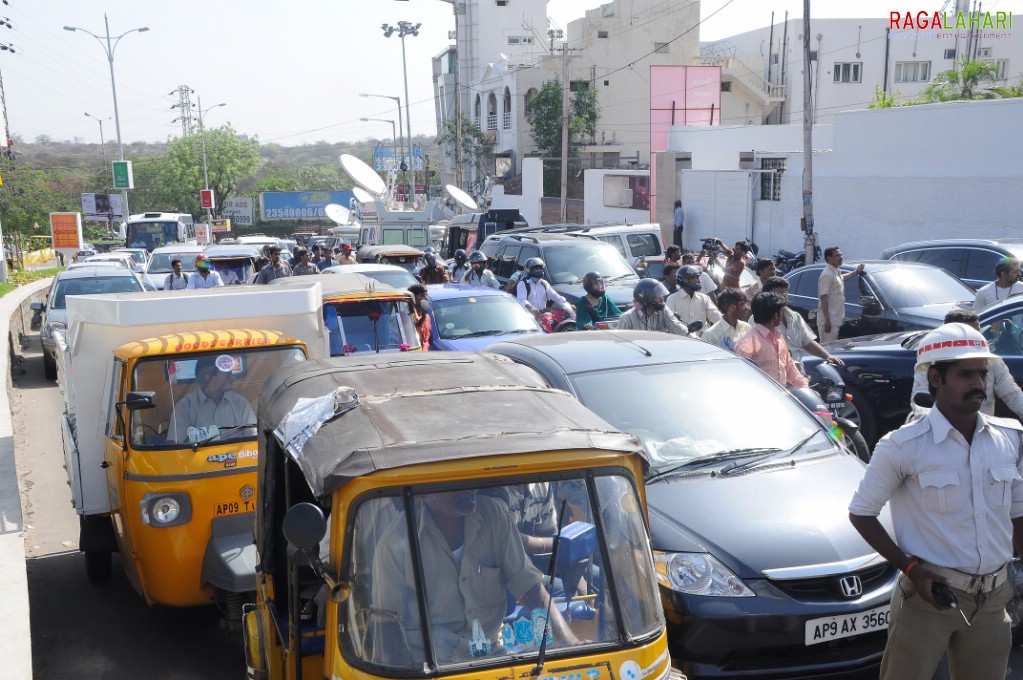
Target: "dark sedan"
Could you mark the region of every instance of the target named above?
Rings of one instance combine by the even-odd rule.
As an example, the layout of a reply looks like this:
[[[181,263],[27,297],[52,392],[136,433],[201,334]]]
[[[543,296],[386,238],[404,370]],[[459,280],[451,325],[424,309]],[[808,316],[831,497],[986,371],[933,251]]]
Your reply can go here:
[[[872,550],[849,524],[847,506],[864,472],[863,462],[837,445],[818,420],[765,374],[735,355],[702,342],[660,333],[596,331],[527,337],[498,343],[488,349],[538,370],[553,387],[566,390],[615,427],[639,436],[651,461],[646,487],[657,575],[668,624],[669,644],[673,660],[688,677],[814,677],[856,671],[878,663],[885,643],[889,600],[898,572]]]
[[[945,314],[955,308],[971,308],[975,292],[956,277],[937,267],[912,263],[885,261],[866,261],[864,273],[845,282],[845,321],[839,330],[839,338],[845,338],[893,332],[934,328],[942,324]],[[789,300],[791,307],[803,315],[815,332],[818,303],[817,284],[825,265],[813,264],[795,270],[784,276],[789,282]],[[845,272],[854,270],[854,264],[844,264],[841,269]]]
[[[859,421],[862,433],[871,447],[884,434],[901,426],[909,413],[916,349],[926,331],[915,331],[856,338],[829,344],[829,351],[846,362],[844,367],[837,367],[845,381],[847,392],[854,396],[847,414],[853,421]],[[1003,358],[1017,382],[1023,385],[1023,296],[1018,296],[986,309],[980,315],[982,333],[989,339],[992,351]],[[999,402],[997,415],[1013,415]],[[821,360],[815,357],[806,357],[803,362],[812,366]]]

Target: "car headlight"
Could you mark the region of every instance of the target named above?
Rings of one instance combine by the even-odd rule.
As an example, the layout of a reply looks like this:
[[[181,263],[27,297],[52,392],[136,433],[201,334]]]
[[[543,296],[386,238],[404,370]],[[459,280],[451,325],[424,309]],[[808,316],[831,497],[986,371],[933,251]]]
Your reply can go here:
[[[727,597],[752,597],[756,594],[749,588],[732,572],[714,557],[706,553],[673,553],[654,551],[654,558],[658,581],[660,585],[678,592],[695,595]]]
[[[184,493],[150,493],[145,495],[140,503],[140,511],[142,520],[144,524],[160,528],[175,526],[187,523],[191,518],[191,508],[189,496]]]

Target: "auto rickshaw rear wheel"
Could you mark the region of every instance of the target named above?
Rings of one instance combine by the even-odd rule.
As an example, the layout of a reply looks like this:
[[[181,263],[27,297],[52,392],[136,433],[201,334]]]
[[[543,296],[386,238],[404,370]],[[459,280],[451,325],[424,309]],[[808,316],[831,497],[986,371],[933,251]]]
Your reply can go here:
[[[107,551],[89,551],[84,553],[86,564],[86,574],[91,583],[104,583],[109,579],[112,569],[112,559],[111,552]]]

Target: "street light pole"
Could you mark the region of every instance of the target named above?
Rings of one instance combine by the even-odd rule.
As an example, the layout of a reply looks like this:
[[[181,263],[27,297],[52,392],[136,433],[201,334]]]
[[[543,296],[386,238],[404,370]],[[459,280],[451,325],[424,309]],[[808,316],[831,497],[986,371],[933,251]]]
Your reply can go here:
[[[110,120],[110,118],[104,119],[86,112],[85,111],[84,115],[93,119],[98,122],[101,140],[101,149],[104,169],[106,168],[105,141],[103,131],[103,124],[104,120]]]
[[[384,95],[364,93],[360,93],[359,97],[372,97],[390,99],[397,103],[398,118],[399,150],[404,148],[404,136],[401,100],[399,97]],[[394,160],[400,165],[400,159],[396,153]],[[408,182],[407,169],[405,177]],[[396,167],[396,170],[401,168]]]
[[[198,109],[198,117],[201,143],[202,163],[204,186],[204,190],[209,190],[207,163],[207,156],[204,129],[204,117],[207,112],[215,108],[222,107],[226,105],[225,103],[220,103],[204,110],[201,105],[201,96],[197,97]],[[212,242],[212,208],[206,207],[207,219],[206,224],[207,226],[207,243]]]
[[[96,39],[104,50],[107,56],[109,65],[113,99],[115,124],[118,143],[120,160],[124,162],[123,144],[121,134],[114,67],[114,54],[117,46],[123,37],[133,32],[143,33],[149,31],[149,27],[140,27],[131,29],[117,36],[112,37],[110,33],[108,16],[104,13],[105,29],[105,38],[82,28],[70,26],[63,26],[64,30],[73,32],[80,31],[89,35]],[[127,220],[129,214],[127,189],[123,189],[122,194],[122,219]]]
[[[407,127],[407,135],[409,143],[409,166],[412,173],[409,187],[413,205],[415,201],[415,176],[412,134],[411,129],[411,119],[409,109],[409,99],[405,39],[406,35],[418,36],[418,30],[422,25],[421,23],[413,25],[406,21],[399,21],[397,27],[384,23],[382,27],[385,37],[389,38],[396,30],[401,41],[402,49],[403,69],[405,96],[405,119]]]

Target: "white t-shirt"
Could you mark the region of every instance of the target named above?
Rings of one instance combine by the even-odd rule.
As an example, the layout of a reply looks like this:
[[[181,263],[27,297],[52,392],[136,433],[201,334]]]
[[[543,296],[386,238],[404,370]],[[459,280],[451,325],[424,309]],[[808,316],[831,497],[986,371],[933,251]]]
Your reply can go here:
[[[973,312],[979,312],[988,307],[1013,295],[1023,293],[1023,283],[1019,282],[1015,282],[1009,288],[998,288],[996,282],[992,282],[978,289],[973,306]]]

